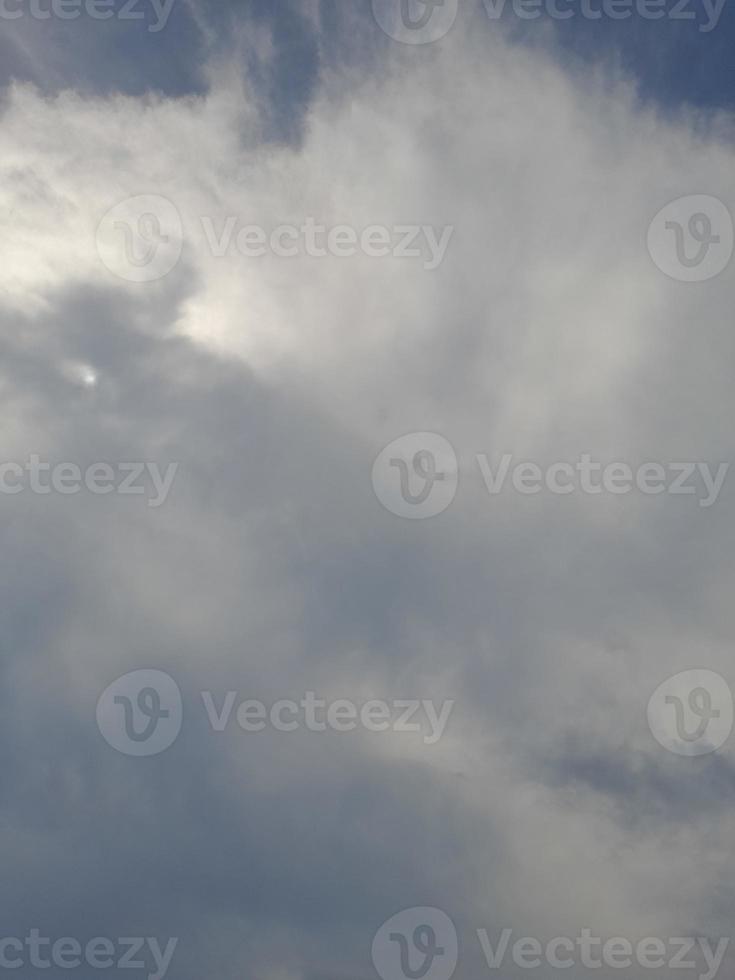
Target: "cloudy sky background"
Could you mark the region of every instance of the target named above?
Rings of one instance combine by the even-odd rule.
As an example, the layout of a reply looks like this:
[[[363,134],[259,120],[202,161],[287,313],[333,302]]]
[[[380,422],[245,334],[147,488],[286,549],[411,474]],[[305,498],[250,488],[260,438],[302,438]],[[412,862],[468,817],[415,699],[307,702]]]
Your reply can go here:
[[[733,923],[734,742],[707,758],[682,759],[660,748],[645,724],[648,697],[669,674],[704,666],[733,681],[733,484],[706,510],[690,496],[488,496],[472,460],[476,452],[535,460],[721,461],[733,458],[733,269],[703,284],[666,278],[646,253],[646,229],[659,208],[683,194],[713,194],[733,209],[732,13],[707,35],[689,23],[491,23],[479,4],[462,3],[454,29],[438,43],[413,48],[390,41],[374,22],[369,2],[178,3],[161,33],[138,22],[3,22],[0,221],[3,459],[179,461],[179,474],[166,506],[151,510],[140,497],[3,496],[2,708],[0,712],[2,935],[181,937],[170,976],[181,979],[332,980],[374,977],[369,944],[381,923],[403,907],[434,905],[454,918],[463,947],[457,977],[485,976],[475,928],[549,938],[591,928],[601,936],[729,936]],[[274,700],[314,691],[330,697],[456,699],[448,731],[436,746],[410,735],[209,732],[198,691]],[[407,259],[212,256],[197,220],[203,215],[272,227],[314,215],[324,224],[454,225],[454,238],[439,270]],[[371,464],[385,444],[410,431],[444,434],[466,471],[453,506],[432,521],[402,521],[381,508],[370,485]],[[169,671],[183,689],[184,732],[164,755],[138,760],[113,752],[94,725],[98,694],[119,675],[144,666]],[[95,248],[95,228],[113,204],[136,194],[163,194],[178,207],[185,229],[182,261],[160,282],[131,284],[109,274]],[[79,383],[79,365],[95,369],[96,385]]]

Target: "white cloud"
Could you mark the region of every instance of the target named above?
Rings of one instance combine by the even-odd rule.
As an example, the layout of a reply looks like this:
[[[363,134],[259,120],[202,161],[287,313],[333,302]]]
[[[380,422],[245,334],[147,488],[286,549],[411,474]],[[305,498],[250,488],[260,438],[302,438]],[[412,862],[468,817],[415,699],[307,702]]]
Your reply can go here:
[[[258,597],[245,606],[273,655],[257,676],[264,688],[336,676],[360,694],[402,685],[437,684],[458,700],[451,733],[435,754],[399,749],[395,739],[340,748],[326,763],[308,746],[284,763],[277,750],[222,753],[244,782],[223,792],[229,805],[272,820],[270,790],[303,792],[308,818],[321,812],[308,793],[315,778],[347,794],[353,767],[378,791],[385,776],[396,795],[387,842],[355,812],[341,829],[357,853],[352,870],[377,872],[364,886],[373,912],[394,893],[379,874],[408,852],[412,886],[445,890],[415,901],[440,904],[472,928],[501,916],[524,933],[575,934],[583,925],[614,933],[674,935],[688,928],[721,928],[724,899],[706,886],[731,834],[731,745],[706,769],[705,809],[692,786],[698,775],[664,758],[644,728],[646,698],[668,674],[695,664],[728,673],[732,623],[729,494],[707,514],[664,498],[489,500],[478,481],[463,484],[447,516],[409,530],[381,509],[368,490],[372,461],[384,444],[408,431],[440,431],[465,459],[482,451],[550,461],[592,452],[610,459],[725,459],[732,453],[732,272],[702,285],[664,277],[645,252],[647,223],[670,198],[710,193],[730,205],[735,148],[721,133],[704,138],[689,117],[666,122],[638,105],[630,90],[568,73],[542,53],[468,37],[459,25],[429,51],[392,46],[373,76],[325,74],[299,147],[260,142],[258,109],[229,64],[212,68],[212,91],[202,99],[44,97],[29,87],[15,87],[4,112],[0,251],[6,312],[52,332],[65,290],[108,290],[155,346],[173,324],[211,371],[211,353],[258,378],[253,402],[278,405],[277,423],[230,416],[207,387],[213,413],[200,423],[194,362],[182,357],[193,408],[162,409],[151,443],[167,446],[194,428],[192,457],[201,462],[205,436],[232,444],[250,426],[273,451],[241,496],[207,498],[225,466],[218,452],[164,521],[179,543],[149,555],[141,575],[133,552],[146,554],[147,524],[96,561],[116,561],[118,590],[157,634],[184,643],[176,625],[216,634],[228,654],[189,649],[181,665],[209,690],[208,672],[238,663],[239,585]],[[232,216],[269,229],[313,216],[324,225],[454,225],[445,262],[433,273],[410,259],[212,256],[199,220]],[[95,250],[96,225],[116,202],[139,193],[165,195],[184,221],[183,261],[160,283],[130,284],[109,274]],[[268,536],[291,502],[304,535],[297,549],[286,527],[285,564],[304,559],[299,571],[278,567]],[[292,962],[275,941],[263,956],[272,975],[291,975]],[[111,370],[77,349],[67,363],[93,365],[101,399]],[[136,424],[139,390],[106,406]],[[185,569],[187,548],[208,572],[208,584]],[[330,834],[307,831],[307,840],[328,851]],[[432,838],[450,821],[434,867]],[[317,937],[313,961],[334,963]],[[127,662],[120,634],[108,658]],[[430,822],[426,839],[412,840],[424,817]],[[435,796],[447,806],[426,818]],[[415,799],[416,819],[400,815]],[[341,945],[334,962],[352,962]],[[712,846],[696,836],[706,825]]]

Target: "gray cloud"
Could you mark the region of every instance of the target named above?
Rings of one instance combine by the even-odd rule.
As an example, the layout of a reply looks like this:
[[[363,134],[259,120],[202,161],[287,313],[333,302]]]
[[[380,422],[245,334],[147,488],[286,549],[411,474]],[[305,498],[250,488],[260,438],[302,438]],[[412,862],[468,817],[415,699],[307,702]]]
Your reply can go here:
[[[457,977],[483,975],[474,929],[512,925],[520,935],[575,935],[587,925],[606,935],[728,934],[733,744],[702,760],[666,754],[646,728],[646,703],[658,684],[676,671],[704,665],[731,678],[732,491],[703,511],[688,497],[488,496],[472,463],[477,452],[551,462],[590,452],[604,459],[730,459],[732,283],[728,272],[703,285],[674,282],[661,274],[644,250],[647,224],[668,199],[702,191],[730,201],[733,145],[720,129],[696,137],[690,119],[665,121],[640,106],[629,91],[563,73],[547,56],[523,54],[496,37],[488,49],[458,27],[443,43],[418,52],[385,45],[375,75],[333,64],[321,75],[311,64],[336,11],[289,7],[272,38],[263,22],[254,95],[226,45],[208,48],[201,93],[145,98],[68,93],[54,100],[22,85],[7,96],[0,388],[6,415],[3,459],[177,461],[180,469],[166,506],[151,511],[139,497],[3,495],[3,684],[0,738],[4,934],[180,936],[172,977],[371,977],[371,937],[384,919],[407,906],[436,905],[457,921],[463,950]],[[444,264],[432,274],[404,259],[214,258],[204,244],[197,220],[231,214],[268,228],[313,214],[332,224],[452,223],[456,231]],[[332,697],[430,697],[457,701],[446,735],[435,747],[409,735],[211,732],[201,705],[201,690],[274,700],[316,691]],[[455,503],[431,521],[403,521],[381,508],[369,484],[372,462],[386,443],[409,431],[440,431],[454,446],[463,470]],[[183,261],[160,283],[129,283],[108,274],[94,248],[95,228],[110,207],[134,194],[163,194],[176,204],[184,226]],[[95,725],[96,698],[117,676],[146,667],[169,671],[183,690],[184,728],[171,749],[150,759],[125,758],[105,743]],[[80,384],[79,364],[94,370],[95,384]],[[292,48],[302,67],[285,71]]]

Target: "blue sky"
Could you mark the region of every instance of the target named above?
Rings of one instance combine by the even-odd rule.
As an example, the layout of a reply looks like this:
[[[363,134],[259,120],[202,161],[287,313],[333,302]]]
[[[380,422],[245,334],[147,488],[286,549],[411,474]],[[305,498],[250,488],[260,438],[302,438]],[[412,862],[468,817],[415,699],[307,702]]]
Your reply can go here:
[[[276,55],[265,78],[254,72],[253,80],[273,102],[283,133],[293,136],[298,116],[308,104],[320,69],[348,56],[369,60],[373,47],[386,43],[372,19],[369,2],[351,4],[348,12],[335,0],[319,0],[320,26],[318,30],[297,2],[285,0],[276,5],[264,0],[229,0],[225,3],[200,5],[212,36],[205,39],[188,2],[175,3],[165,30],[152,34],[141,28],[155,24],[155,16],[147,5],[139,6],[145,21],[67,22],[56,20],[34,23],[33,38],[15,22],[5,23],[3,77],[31,80],[52,91],[71,86],[82,90],[139,94],[149,90],[171,94],[202,93],[204,86],[201,69],[211,44],[225,46],[231,41],[233,24],[270,25]],[[498,21],[489,20],[479,2],[462,4],[461,17],[473,20],[477,31],[490,32],[506,27],[519,42],[551,47],[561,60],[580,59],[589,66],[609,65],[612,70],[628,73],[643,96],[670,110],[685,104],[716,109],[730,107],[735,89],[732,49],[735,24],[732,5],[726,1],[712,30],[703,30],[709,22],[702,3],[692,1],[680,4],[679,19],[648,20],[635,16],[620,20],[588,20],[578,16],[567,20],[554,20],[542,9],[533,21],[520,22],[508,7]],[[22,33],[24,52],[13,43],[15,33]],[[359,43],[352,27],[359,24]],[[114,0],[122,10],[123,0]]]

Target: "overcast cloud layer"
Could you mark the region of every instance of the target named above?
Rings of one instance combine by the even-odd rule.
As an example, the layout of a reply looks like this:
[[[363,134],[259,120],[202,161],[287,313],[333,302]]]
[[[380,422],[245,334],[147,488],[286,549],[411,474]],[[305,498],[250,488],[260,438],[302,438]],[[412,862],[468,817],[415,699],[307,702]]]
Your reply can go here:
[[[458,978],[492,977],[476,934],[576,938],[584,927],[603,937],[729,937],[733,928],[735,740],[697,759],[666,752],[647,725],[648,698],[671,674],[703,667],[732,682],[734,475],[707,507],[697,494],[559,494],[487,493],[476,455],[547,465],[588,455],[601,462],[724,463],[733,459],[733,266],[704,282],[681,282],[658,269],[645,246],[650,221],[672,199],[707,194],[735,210],[732,115],[641,101],[635,78],[592,58],[565,65],[554,42],[525,44],[464,14],[437,43],[410,47],[385,37],[364,5],[351,12],[308,3],[279,12],[212,10],[182,1],[164,31],[125,36],[147,73],[136,89],[122,61],[110,63],[130,84],[99,81],[101,24],[79,22],[79,70],[34,59],[36,77],[10,67],[2,105],[0,205],[2,461],[141,462],[179,465],[166,501],[152,508],[146,495],[2,494],[3,557],[0,834],[2,936],[152,937],[180,939],[168,975],[176,980],[346,980],[377,977],[370,947],[378,927],[399,910],[430,905],[449,914],[459,933]],[[322,698],[455,701],[445,733],[433,744],[417,732],[242,732],[235,722],[213,733],[200,692],[273,702],[315,692]],[[418,257],[242,255],[235,238],[242,226],[301,228],[310,217],[323,226],[453,229],[437,268]],[[119,753],[102,738],[94,715],[101,692],[121,675],[141,668],[168,672],[182,690],[183,730],[167,751],[145,759]],[[452,505],[429,520],[405,520],[382,507],[370,480],[375,458],[388,443],[414,431],[443,435],[458,457],[460,480]],[[104,265],[97,230],[114,205],[140,195],[164,197],[181,217],[182,256],[165,277],[131,283]],[[9,49],[41,53],[52,31],[28,18],[6,35]],[[233,238],[219,257],[208,240],[235,218]],[[508,960],[502,976],[554,976],[558,970],[524,970]],[[650,971],[601,968],[595,976],[650,977]],[[95,976],[97,971],[47,969],[38,976]],[[719,976],[731,975],[735,955],[728,949]],[[563,973],[574,980],[590,972],[579,964]]]

